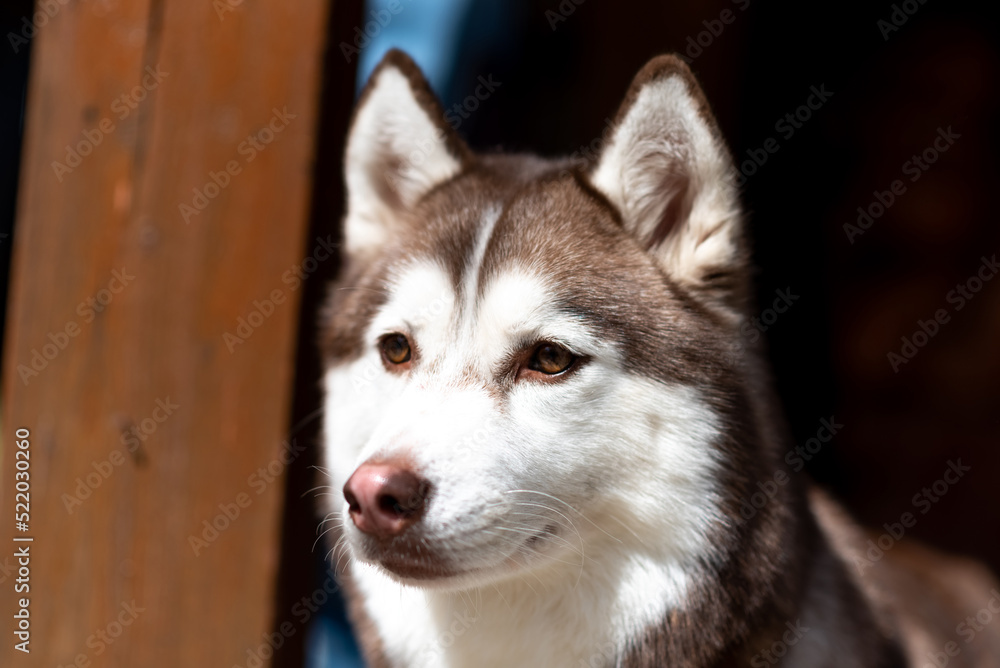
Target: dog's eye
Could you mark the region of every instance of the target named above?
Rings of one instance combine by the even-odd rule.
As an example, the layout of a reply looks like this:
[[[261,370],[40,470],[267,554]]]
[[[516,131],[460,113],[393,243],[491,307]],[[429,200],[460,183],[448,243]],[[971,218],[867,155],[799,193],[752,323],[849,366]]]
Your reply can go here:
[[[569,369],[577,359],[573,354],[561,346],[551,343],[543,343],[537,347],[528,364],[529,369],[549,375],[559,374]]]
[[[394,365],[401,365],[411,360],[411,352],[410,343],[405,335],[397,333],[384,336],[381,341],[381,348],[382,354],[386,361]]]

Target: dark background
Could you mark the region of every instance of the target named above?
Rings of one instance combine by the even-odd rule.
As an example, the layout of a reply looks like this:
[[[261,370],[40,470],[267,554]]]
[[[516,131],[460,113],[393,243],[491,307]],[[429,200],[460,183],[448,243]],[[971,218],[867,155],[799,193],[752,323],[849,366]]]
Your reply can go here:
[[[886,37],[877,23],[893,15],[893,3],[704,2],[692,3],[544,0],[495,2],[474,2],[450,81],[439,90],[447,108],[472,93],[481,74],[502,84],[459,129],[476,149],[533,150],[547,155],[570,154],[591,144],[612,116],[633,75],[651,56],[672,51],[687,53],[739,164],[773,136],[781,147],[746,182],[743,195],[753,242],[760,307],[770,304],[779,288],[801,297],[765,333],[778,389],[797,444],[816,434],[821,419],[833,417],[843,428],[808,465],[808,473],[835,492],[864,523],[878,527],[914,510],[912,498],[941,477],[951,460],[973,467],[907,533],[947,549],[983,558],[1000,572],[1000,278],[988,282],[959,312],[945,299],[948,292],[977,273],[982,258],[1000,254],[1000,226],[997,221],[999,29],[984,3],[904,2],[915,13]],[[14,53],[7,36],[31,10],[31,3],[16,0],[0,8],[0,235],[16,234],[12,228],[24,91],[30,58],[27,48]],[[354,85],[353,69],[333,46],[326,62],[324,107],[318,138],[312,232],[323,235],[336,227],[342,200],[340,158],[349,109],[340,102]],[[312,499],[300,497],[312,484],[314,456],[305,456],[290,471],[280,609],[316,585],[299,565],[313,540]],[[329,262],[309,280],[302,317],[294,423],[317,407],[319,367],[314,348],[316,306],[335,267]],[[850,242],[843,228],[898,178],[907,188],[864,234]],[[951,319],[896,372],[887,357],[942,307]],[[961,135],[915,183],[902,165],[932,145],[940,127]],[[787,139],[774,125],[805,102],[812,86],[834,95]],[[358,4],[334,1],[330,45],[349,40],[363,13]],[[5,296],[10,237],[0,236],[0,299]],[[706,25],[728,8],[735,19],[714,36]],[[701,53],[689,46],[703,32]]]
[[[3,336],[6,311],[8,278],[10,269],[11,239],[14,218],[23,125],[23,115],[30,59],[30,40],[26,46],[20,42],[23,17],[31,15],[33,4],[30,0],[9,0],[0,7],[0,111],[0,341]],[[14,45],[8,36],[11,33],[16,34]]]

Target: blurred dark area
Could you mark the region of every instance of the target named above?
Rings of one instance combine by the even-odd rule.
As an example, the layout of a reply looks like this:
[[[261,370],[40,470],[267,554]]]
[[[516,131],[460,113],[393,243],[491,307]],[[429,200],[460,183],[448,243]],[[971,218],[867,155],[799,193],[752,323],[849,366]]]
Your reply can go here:
[[[3,44],[0,48],[0,343],[2,343],[6,319],[7,289],[13,238],[13,232],[23,127],[24,108],[30,60],[30,39],[22,34],[25,30],[25,17],[31,14],[33,6],[32,0],[7,0],[0,9],[0,34],[3,38]]]

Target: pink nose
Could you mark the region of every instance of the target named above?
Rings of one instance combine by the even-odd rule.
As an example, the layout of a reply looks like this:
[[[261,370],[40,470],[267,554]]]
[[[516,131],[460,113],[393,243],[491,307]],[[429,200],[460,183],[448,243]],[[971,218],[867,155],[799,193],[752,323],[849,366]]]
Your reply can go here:
[[[384,538],[395,536],[419,519],[424,509],[430,486],[428,481],[417,475],[407,463],[399,460],[385,460],[377,463],[367,462],[358,467],[345,484],[343,491],[349,506],[349,513],[356,527],[364,533]]]

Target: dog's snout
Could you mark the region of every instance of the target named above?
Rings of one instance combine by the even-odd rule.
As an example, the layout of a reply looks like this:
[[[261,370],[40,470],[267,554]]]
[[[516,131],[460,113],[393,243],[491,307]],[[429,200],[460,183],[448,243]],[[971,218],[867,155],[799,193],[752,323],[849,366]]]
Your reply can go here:
[[[417,474],[407,462],[389,460],[375,463],[367,462],[358,467],[345,484],[343,491],[349,506],[349,513],[356,527],[364,533],[385,538],[396,536],[418,520],[423,513],[430,487],[429,482]]]

